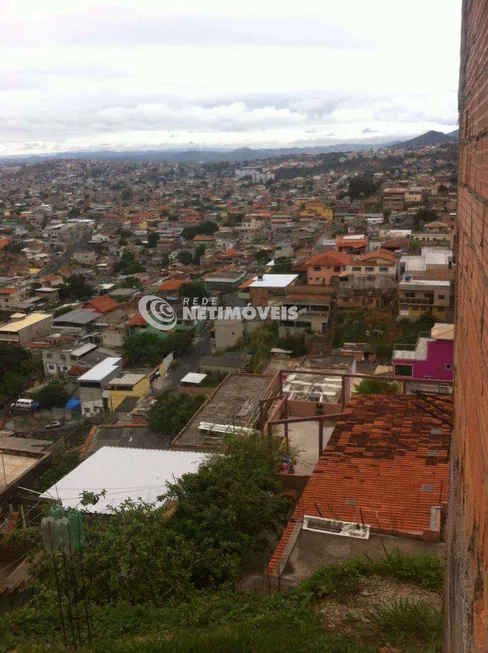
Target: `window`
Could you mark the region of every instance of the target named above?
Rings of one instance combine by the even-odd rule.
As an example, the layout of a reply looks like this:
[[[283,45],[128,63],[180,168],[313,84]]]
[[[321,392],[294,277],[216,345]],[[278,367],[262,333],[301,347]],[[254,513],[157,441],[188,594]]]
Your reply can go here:
[[[56,370],[56,366],[52,364],[51,364],[47,366],[49,370]]]
[[[441,306],[442,307],[437,307],[437,309],[439,312],[443,312],[445,311],[445,307]]]
[[[411,365],[395,365],[395,376],[412,377],[413,375],[413,366]]]
[[[335,266],[334,268],[334,272],[340,272],[340,266]]]
[[[389,272],[389,268],[387,267],[380,267],[379,270],[381,272]]]
[[[424,376],[425,381],[426,380],[430,380],[430,376]]]
[[[368,265],[365,269],[366,272],[374,272],[374,269],[376,268],[369,266]]]
[[[313,269],[313,271],[321,271],[321,266],[314,266]]]
[[[452,364],[446,364],[445,367],[446,370],[451,370],[453,369]]]
[[[443,300],[445,299],[445,295],[438,295],[438,299]]]
[[[405,297],[415,298],[415,292],[405,292]]]
[[[357,266],[353,266],[352,269],[355,272],[359,272],[361,271],[361,267]]]
[[[46,358],[52,358],[52,354],[50,353],[46,353]]]

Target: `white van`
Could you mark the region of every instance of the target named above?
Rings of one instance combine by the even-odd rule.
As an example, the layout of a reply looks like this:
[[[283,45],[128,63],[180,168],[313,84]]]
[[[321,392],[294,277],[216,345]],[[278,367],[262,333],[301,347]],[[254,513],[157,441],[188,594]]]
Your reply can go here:
[[[11,404],[11,408],[15,409],[28,410],[33,410],[35,406],[36,402],[32,399],[20,398],[15,403]]]

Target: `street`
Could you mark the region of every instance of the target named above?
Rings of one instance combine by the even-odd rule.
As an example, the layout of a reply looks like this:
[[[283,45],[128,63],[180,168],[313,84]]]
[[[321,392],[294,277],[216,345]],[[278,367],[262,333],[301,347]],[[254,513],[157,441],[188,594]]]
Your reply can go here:
[[[176,394],[182,378],[190,372],[195,372],[198,370],[201,358],[211,353],[211,341],[210,343],[209,325],[207,324],[202,332],[194,338],[191,349],[184,354],[178,359],[179,365],[169,371],[168,375],[162,388],[163,391],[168,391],[172,394]]]

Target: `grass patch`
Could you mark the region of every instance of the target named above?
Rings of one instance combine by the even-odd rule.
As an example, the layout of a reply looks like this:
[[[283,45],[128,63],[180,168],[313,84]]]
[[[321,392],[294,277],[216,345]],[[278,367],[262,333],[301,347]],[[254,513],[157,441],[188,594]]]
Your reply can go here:
[[[255,593],[239,593],[224,587],[216,591],[199,592],[192,598],[182,602],[169,601],[157,607],[146,604],[133,605],[126,603],[104,606],[92,604],[90,608],[93,636],[91,645],[86,645],[80,650],[93,653],[118,653],[124,651],[139,653],[207,653],[275,653],[290,650],[300,653],[375,653],[380,645],[397,646],[402,652],[439,651],[441,616],[425,600],[401,599],[366,613],[366,621],[351,616],[349,623],[354,625],[353,630],[330,632],[320,610],[329,601],[344,610],[344,619],[347,620],[348,606],[354,607],[362,579],[377,576],[411,584],[438,593],[442,590],[443,572],[441,561],[435,556],[424,554],[412,556],[394,550],[378,559],[356,558],[341,564],[321,568],[310,578],[295,589],[269,596]],[[54,597],[48,597],[43,605],[32,603],[0,617],[0,652],[16,649],[18,653],[53,652],[65,650],[62,645],[59,617]]]
[[[377,356],[378,360],[386,361],[391,359],[394,344],[415,344],[418,336],[421,332],[429,332],[436,320],[430,315],[426,314],[418,322],[397,321],[396,316],[387,311],[338,311],[336,319],[336,328],[333,346],[340,347],[346,342],[365,342],[378,345]]]
[[[397,549],[391,552],[387,552],[383,557],[376,559],[366,557],[356,558],[339,565],[323,567],[319,569],[306,581],[301,586],[301,590],[307,594],[313,599],[318,600],[326,597],[335,598],[345,597],[357,591],[359,579],[376,575],[387,578],[391,578],[400,582],[410,583],[425,589],[440,593],[443,585],[443,567],[439,558],[429,554],[408,555]]]
[[[395,600],[391,605],[377,607],[368,613],[368,617],[375,630],[399,643],[405,642],[411,645],[415,642],[436,646],[442,637],[442,616],[427,601],[416,599],[403,599]]]

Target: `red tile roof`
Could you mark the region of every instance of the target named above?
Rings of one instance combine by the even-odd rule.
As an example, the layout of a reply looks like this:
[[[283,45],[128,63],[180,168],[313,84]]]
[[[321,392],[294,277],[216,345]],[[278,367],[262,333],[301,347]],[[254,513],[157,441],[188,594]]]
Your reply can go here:
[[[380,249],[373,252],[367,253],[357,257],[353,263],[364,261],[375,260],[373,259],[379,258],[384,259],[389,261],[393,264],[396,264],[398,260],[396,256],[391,252],[384,249]]]
[[[189,279],[171,279],[164,282],[157,286],[157,291],[175,291],[179,290],[180,286],[185,283],[189,281]]]
[[[267,573],[272,574],[279,563],[283,551],[291,535],[293,525],[307,515],[336,519],[356,523],[364,521],[373,531],[417,537],[428,537],[431,532],[431,508],[447,503],[449,478],[448,459],[451,425],[453,404],[450,394],[427,401],[415,396],[356,395],[346,407],[343,417],[339,418],[330,440],[321,457],[296,507],[290,522],[268,566]]]
[[[306,266],[313,266],[317,265],[326,266],[326,265],[333,266],[343,266],[347,265],[352,262],[353,259],[351,255],[334,250],[331,250],[320,254],[316,254],[309,258],[306,262]]]
[[[0,288],[0,294],[6,294],[4,295],[10,294],[14,294],[18,292],[19,291],[15,288]]]
[[[102,314],[107,313],[115,309],[119,305],[113,299],[106,295],[102,295],[92,299],[83,306],[83,308],[91,308]]]
[[[360,249],[367,246],[369,242],[369,238],[366,236],[362,236],[364,237],[352,238],[336,237],[336,247],[346,247],[352,249]]]
[[[145,327],[147,324],[145,320],[139,312],[135,315],[134,315],[128,323],[128,326],[131,327],[136,326]]]

